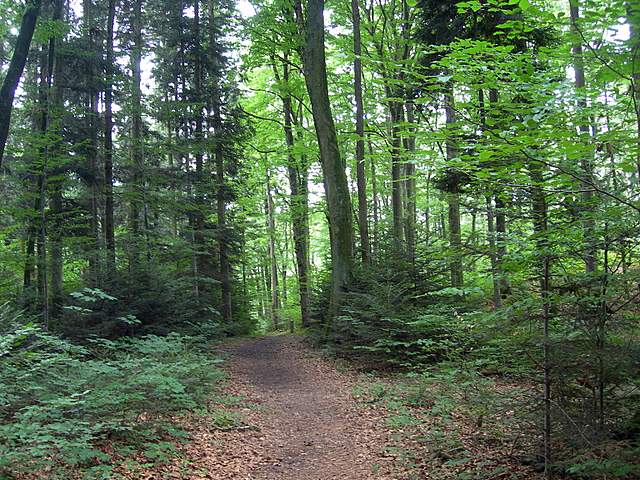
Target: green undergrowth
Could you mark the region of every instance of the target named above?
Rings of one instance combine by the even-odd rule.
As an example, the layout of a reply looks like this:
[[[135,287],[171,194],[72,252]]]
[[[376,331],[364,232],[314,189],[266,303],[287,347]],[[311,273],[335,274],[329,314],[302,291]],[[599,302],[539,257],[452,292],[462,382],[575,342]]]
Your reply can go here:
[[[361,403],[382,405],[387,412],[386,425],[390,432],[391,443],[385,448],[410,479],[420,479],[426,470],[432,479],[475,479],[504,478],[508,480],[542,478],[543,460],[541,446],[540,404],[541,392],[538,386],[523,381],[484,374],[476,362],[459,360],[458,362],[442,362],[418,372],[388,375],[370,373],[370,381],[353,389],[352,396]],[[599,479],[636,479],[640,473],[638,462],[640,450],[632,443],[625,441],[609,441],[596,453],[590,447],[578,448],[560,438],[555,439],[553,453],[557,459],[553,467],[556,478],[588,480]]]
[[[0,311],[0,478],[4,480],[29,472],[39,472],[47,478],[117,478],[117,463],[152,463],[165,461],[178,453],[178,445],[188,440],[188,434],[181,428],[180,415],[191,414],[207,417],[213,428],[231,428],[239,422],[237,417],[226,412],[225,405],[239,400],[218,394],[225,376],[218,366],[223,361],[205,349],[207,342],[202,338],[174,334],[115,340],[91,338],[81,346],[48,332],[4,306]]]
[[[386,427],[390,430],[392,442],[387,447],[388,453],[394,457],[399,467],[408,472],[408,478],[422,478],[420,473],[428,469],[430,477],[436,479],[495,478],[508,463],[500,464],[501,450],[510,446],[522,431],[523,416],[517,417],[513,414],[519,407],[523,413],[527,396],[524,390],[515,387],[501,388],[495,380],[483,375],[472,365],[445,362],[421,372],[382,377],[372,374],[372,382],[365,386],[356,387],[352,393],[359,402],[383,405],[387,412]],[[515,470],[513,476],[500,478],[524,478]]]

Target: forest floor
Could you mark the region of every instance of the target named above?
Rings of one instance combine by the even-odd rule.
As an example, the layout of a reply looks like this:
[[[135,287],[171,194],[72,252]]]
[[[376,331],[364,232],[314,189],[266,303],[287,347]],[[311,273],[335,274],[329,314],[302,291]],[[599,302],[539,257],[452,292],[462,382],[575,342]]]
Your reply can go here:
[[[530,448],[528,436],[517,430],[509,419],[514,411],[495,405],[495,413],[484,412],[478,417],[458,407],[478,389],[473,383],[460,383],[451,376],[425,387],[390,376],[367,375],[305,344],[303,337],[289,335],[232,340],[218,347],[216,352],[228,357],[225,366],[229,377],[222,395],[213,399],[209,409],[212,414],[181,419],[191,439],[180,448],[181,454],[166,464],[135,472],[135,478],[141,480],[169,479],[192,480],[390,480],[468,478],[481,479],[540,479],[540,473],[519,461]],[[487,389],[478,390],[474,395],[484,398],[489,393],[496,398],[508,397],[515,387],[493,381]]]
[[[372,479],[389,480],[403,478],[394,472],[394,455],[387,450],[390,433],[385,425],[385,410],[383,406],[358,402],[353,395],[354,389],[361,388],[368,380],[366,375],[344,368],[331,359],[305,345],[302,338],[297,336],[269,336],[261,338],[234,340],[218,348],[229,357],[226,365],[230,378],[225,391],[231,398],[243,399],[224,408],[226,412],[240,422],[226,428],[218,428],[225,422],[217,420],[218,427],[203,422],[189,427],[192,442],[187,444],[179,462],[138,473],[137,478],[151,479],[160,478],[245,480],[330,480],[334,479],[355,480]]]

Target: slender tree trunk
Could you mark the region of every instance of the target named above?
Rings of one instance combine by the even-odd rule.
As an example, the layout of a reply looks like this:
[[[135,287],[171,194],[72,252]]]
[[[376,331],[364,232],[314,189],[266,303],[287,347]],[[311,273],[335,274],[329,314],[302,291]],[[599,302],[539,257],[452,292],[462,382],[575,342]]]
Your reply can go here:
[[[91,176],[89,184],[90,196],[89,200],[91,213],[90,228],[91,232],[89,246],[90,250],[89,259],[90,282],[94,285],[99,285],[101,276],[100,267],[100,243],[98,209],[99,183],[100,174],[98,170],[98,110],[99,96],[95,86],[97,75],[94,57],[98,54],[94,37],[95,26],[94,17],[94,9],[92,0],[84,0],[83,5],[84,27],[91,53],[93,53],[88,71],[87,86],[88,97],[86,113],[89,129],[89,143],[87,151],[87,161]]]
[[[494,209],[492,203],[492,199],[491,195],[486,195],[487,217],[487,234],[489,246],[489,252],[493,283],[493,298],[494,308],[500,308],[502,305],[502,301],[500,287],[500,281],[497,269],[498,260],[497,262],[496,233],[494,219]]]
[[[104,185],[105,207],[104,227],[107,262],[107,269],[111,277],[115,271],[115,264],[116,260],[115,249],[114,220],[113,181],[113,75],[114,53],[114,29],[116,5],[117,0],[109,0],[108,6],[107,23],[105,75],[105,86],[104,99],[105,111],[104,116],[105,120],[104,131]]]
[[[506,233],[507,229],[506,216],[506,205],[501,192],[499,192],[494,195],[496,228],[496,271],[499,278],[501,295],[503,299],[510,293],[511,289],[509,279],[503,265],[504,259],[507,253]]]
[[[63,193],[65,173],[57,164],[60,160],[60,140],[54,140],[49,149],[49,158],[53,157],[52,177],[48,182],[50,195],[49,222],[50,251],[49,266],[51,281],[50,315],[55,318],[61,312],[63,299]],[[62,136],[63,93],[60,81],[62,72],[62,63],[57,53],[61,39],[55,39],[53,62],[53,78],[51,79],[49,109],[49,124],[46,129],[57,137]],[[63,18],[64,0],[57,0],[55,6],[54,19],[58,20]]]
[[[460,288],[463,284],[463,275],[461,230],[460,207],[460,195],[457,175],[454,171],[453,175],[455,178],[450,182],[449,189],[447,193],[448,211],[449,235],[449,244],[451,251],[450,265],[451,281],[452,286]],[[456,122],[453,85],[449,84],[445,93],[446,122],[450,129]],[[453,132],[449,131],[446,144],[447,161],[452,161],[457,155],[457,147]]]
[[[306,40],[304,51],[304,75],[311,103],[315,127],[320,153],[328,208],[331,237],[332,271],[332,290],[329,308],[329,319],[337,312],[342,293],[350,281],[352,272],[353,256],[352,207],[344,161],[340,157],[336,132],[329,100],[324,42],[324,0],[309,0],[307,9]],[[302,9],[300,1],[296,0],[296,12],[299,26],[302,22]]]
[[[361,59],[362,51],[361,42],[360,21],[359,0],[352,0],[351,4],[354,40],[354,93],[356,108],[356,133],[357,137],[356,144],[356,169],[358,200],[358,222],[360,237],[361,258],[363,263],[368,263],[370,255],[370,247],[368,227],[368,210],[366,190],[365,156],[364,133],[364,112],[362,82],[362,63]]]
[[[372,192],[373,216],[373,246],[372,251],[374,258],[377,257],[379,240],[378,238],[379,234],[379,204],[377,182],[375,159],[373,153],[373,146],[371,141],[369,140],[368,144],[369,148]]]
[[[404,114],[402,104],[396,101],[390,100],[388,104],[390,124],[391,148],[391,201],[393,221],[393,235],[395,246],[398,252],[404,251],[404,225],[403,202],[402,188],[403,184],[401,176],[402,170],[402,141],[400,135],[400,125],[404,120]],[[391,98],[394,94],[389,87],[386,87],[387,93],[387,97]]]
[[[131,147],[132,169],[133,173],[130,188],[131,201],[130,208],[130,226],[132,235],[131,256],[131,262],[135,264],[139,261],[140,247],[140,211],[142,195],[140,191],[144,189],[143,179],[142,114],[141,71],[142,49],[142,0],[135,0],[132,20],[134,41],[130,61],[132,73],[132,90],[131,94],[132,112]]]
[[[405,233],[407,248],[407,254],[412,265],[415,264],[416,252],[416,188],[415,165],[413,156],[416,149],[415,128],[412,125],[410,134],[404,139],[406,152],[410,156],[405,163],[405,170],[404,179],[406,196],[405,227]],[[415,125],[414,105],[412,101],[409,100],[405,103],[406,117],[407,124]]]
[[[47,229],[46,206],[46,194],[47,190],[50,148],[46,139],[40,153],[40,160],[38,184],[38,215],[39,219],[37,241],[37,278],[38,292],[40,300],[43,323],[48,330],[50,318],[49,287],[47,265]],[[45,55],[43,50],[41,78],[39,91],[40,121],[40,131],[45,139],[50,127],[51,93],[53,83],[57,43],[55,37],[50,37]],[[56,0],[54,7],[54,19],[60,20],[62,0]]]
[[[495,243],[495,274],[498,278],[499,282],[501,299],[504,299],[510,290],[509,280],[503,267],[503,260],[507,252],[506,241],[506,207],[501,188],[497,186],[494,191],[493,199],[495,204],[494,214],[495,220],[495,233],[494,237]],[[493,118],[494,124],[500,121],[500,113],[498,109],[499,95],[499,91],[492,87],[489,91],[490,113]],[[484,111],[484,101],[482,101],[482,107]]]
[[[547,236],[548,225],[547,204],[544,192],[541,188],[544,184],[544,176],[541,167],[532,163],[529,168],[532,185],[532,190],[531,194],[532,202],[533,224],[540,264],[539,282],[542,305],[543,361],[544,428],[543,430],[544,450],[545,478],[552,478],[551,437],[552,433],[551,406],[551,360],[550,325],[551,315],[550,292],[550,263],[549,244]]]
[[[42,2],[39,0],[28,0],[23,16],[15,48],[12,56],[7,73],[0,88],[0,170],[1,172],[4,152],[8,136],[13,103],[16,90],[25,67],[32,39]]]
[[[640,7],[635,0],[626,1],[627,17],[630,28],[630,44],[632,72],[631,78],[632,80],[632,97],[636,120],[637,137],[636,148],[636,164],[638,181],[640,184]]]
[[[193,216],[194,239],[196,252],[195,259],[200,277],[206,276],[208,272],[205,266],[207,254],[205,244],[204,230],[205,226],[204,214],[205,204],[204,192],[203,155],[204,140],[203,127],[203,110],[202,65],[203,61],[200,40],[200,1],[196,0],[194,4],[194,16],[193,20],[194,38],[194,88],[193,93],[196,104],[195,111],[195,171],[194,196],[195,210]]]
[[[275,222],[273,198],[271,188],[269,171],[267,172],[266,197],[265,206],[267,217],[268,239],[269,237],[268,249],[270,269],[271,308],[272,321],[274,330],[279,330],[279,311],[280,305],[278,279],[278,266],[276,254]]]
[[[594,178],[593,167],[593,152],[582,154],[581,161],[582,174],[587,181],[583,183],[582,204],[581,213],[583,226],[584,248],[583,258],[586,272],[595,272],[597,267],[597,250],[595,238],[595,222],[593,217],[594,203],[594,196],[591,186]],[[575,81],[579,123],[578,128],[585,145],[590,146],[591,142],[589,117],[587,113],[586,86],[582,43],[579,38],[574,41],[572,50],[574,63]],[[579,0],[570,0],[570,15],[572,28],[575,34],[579,35]]]
[[[221,304],[220,309],[223,320],[227,323],[232,322],[232,301],[231,268],[227,241],[226,206],[224,156],[222,146],[219,141],[215,148],[217,191],[217,222],[218,234],[219,266],[221,286]],[[218,135],[221,135],[221,121],[219,117],[219,110],[216,114],[216,122]]]
[[[310,320],[309,303],[309,283],[308,274],[309,270],[308,237],[307,218],[308,214],[307,175],[306,159],[301,155],[296,157],[294,153],[295,141],[293,129],[293,124],[296,123],[300,130],[300,118],[296,118],[293,112],[292,98],[290,94],[288,55],[286,51],[282,65],[285,90],[280,96],[283,104],[285,140],[287,145],[287,170],[290,189],[290,206],[294,246],[298,279],[302,326],[307,326]],[[280,82],[280,75],[275,62],[275,58],[271,58],[276,79]]]

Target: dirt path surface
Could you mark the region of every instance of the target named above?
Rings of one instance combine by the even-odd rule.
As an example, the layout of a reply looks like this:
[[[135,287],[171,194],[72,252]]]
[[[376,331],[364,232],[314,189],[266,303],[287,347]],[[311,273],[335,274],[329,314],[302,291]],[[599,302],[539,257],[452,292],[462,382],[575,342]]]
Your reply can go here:
[[[229,366],[232,378],[252,401],[262,406],[257,419],[259,430],[250,442],[258,440],[255,450],[260,452],[261,459],[248,474],[248,478],[259,480],[276,480],[385,479],[395,478],[389,474],[389,459],[382,454],[388,439],[384,424],[383,412],[357,404],[350,395],[358,380],[354,374],[340,372],[333,363],[323,358],[303,344],[300,338],[289,336],[278,336],[243,341],[227,345],[223,350],[230,354]]]
[[[393,456],[385,451],[390,439],[385,424],[386,412],[379,406],[356,401],[352,396],[354,387],[367,385],[367,377],[338,367],[335,362],[306,345],[301,337],[294,336],[274,336],[252,339],[233,340],[217,349],[228,357],[225,367],[229,374],[229,381],[224,393],[243,400],[222,407],[223,415],[237,415],[243,424],[226,429],[199,416],[187,423],[190,441],[182,447],[180,460],[138,472],[135,480],[179,479],[188,480],[398,480],[404,477],[393,474]]]

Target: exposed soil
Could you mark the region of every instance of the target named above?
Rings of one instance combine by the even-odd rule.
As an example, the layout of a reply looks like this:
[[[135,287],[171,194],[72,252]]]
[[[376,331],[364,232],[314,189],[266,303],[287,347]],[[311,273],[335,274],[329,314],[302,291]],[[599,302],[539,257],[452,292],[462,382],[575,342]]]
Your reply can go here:
[[[258,420],[260,425],[259,438],[262,444],[262,460],[249,474],[249,478],[259,480],[289,479],[293,480],[366,479],[394,478],[389,472],[389,458],[384,456],[383,450],[388,441],[388,433],[384,427],[384,412],[357,404],[350,395],[357,382],[356,374],[348,372],[340,372],[333,363],[306,347],[298,337],[278,336],[244,341],[227,345],[225,349],[230,355],[230,370],[235,382],[240,382],[252,400],[260,403],[263,408]]]
[[[245,397],[242,405],[231,408],[242,417],[245,427],[222,430],[211,425],[197,424],[190,426],[191,442],[184,447],[184,461],[138,473],[138,480],[166,478],[198,480],[210,479],[223,480],[362,480],[366,479],[395,480],[403,478],[392,473],[393,455],[384,452],[389,442],[389,433],[385,426],[385,412],[381,406],[357,402],[352,396],[353,387],[368,382],[366,377],[337,366],[335,362],[309,347],[298,336],[273,336],[229,342],[218,349],[230,356],[226,365],[230,378],[226,393]]]

